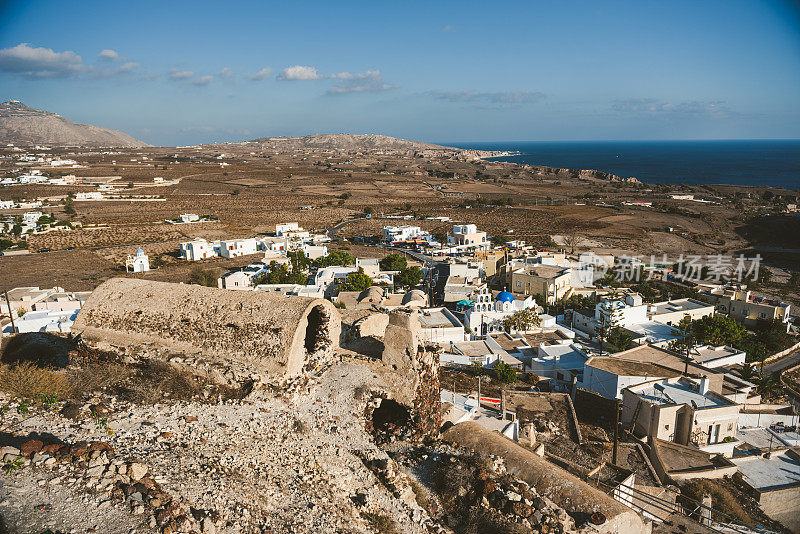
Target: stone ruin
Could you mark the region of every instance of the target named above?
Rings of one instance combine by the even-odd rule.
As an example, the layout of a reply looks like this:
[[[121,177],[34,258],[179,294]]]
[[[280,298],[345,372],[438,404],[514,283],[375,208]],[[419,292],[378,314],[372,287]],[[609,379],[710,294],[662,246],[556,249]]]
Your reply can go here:
[[[234,362],[269,377],[277,378],[292,377],[314,369],[331,357],[338,346],[341,326],[338,310],[327,300],[249,291],[236,291],[192,285],[168,283],[126,278],[114,278],[100,285],[91,295],[79,313],[72,330],[88,341],[100,341],[119,347],[152,344],[177,352],[223,362]]]
[[[439,346],[422,343],[420,339],[420,326],[418,314],[415,310],[406,310],[400,309],[390,313],[384,336],[384,348],[381,359],[392,385],[393,401],[409,407],[408,420],[412,440],[419,440],[429,437],[437,437],[442,424],[440,404]]]

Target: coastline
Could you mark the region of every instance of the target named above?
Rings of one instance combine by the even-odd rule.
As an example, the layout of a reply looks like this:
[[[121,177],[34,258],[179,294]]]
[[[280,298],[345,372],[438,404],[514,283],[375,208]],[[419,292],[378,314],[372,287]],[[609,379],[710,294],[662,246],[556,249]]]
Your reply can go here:
[[[461,149],[486,152],[483,161],[504,162],[534,167],[560,169],[596,170],[622,179],[635,178],[641,183],[654,184],[708,186],[713,185],[747,187],[772,187],[794,191],[800,189],[800,140],[734,140],[730,141],[606,141],[591,142],[579,141],[557,142],[516,142],[448,143]],[[507,155],[497,155],[501,152],[514,152]]]

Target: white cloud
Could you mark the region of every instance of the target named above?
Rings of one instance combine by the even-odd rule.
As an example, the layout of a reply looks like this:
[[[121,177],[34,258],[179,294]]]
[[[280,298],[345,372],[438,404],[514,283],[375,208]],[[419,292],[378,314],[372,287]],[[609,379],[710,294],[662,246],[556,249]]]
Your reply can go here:
[[[265,67],[256,72],[252,74],[247,74],[246,77],[254,81],[258,81],[263,80],[269,77],[272,71],[271,68]]]
[[[87,66],[83,64],[82,57],[72,51],[56,52],[52,49],[41,47],[32,47],[27,43],[22,43],[10,48],[0,49],[0,72],[7,72],[34,79],[43,78],[60,78],[78,75],[88,70]]]
[[[341,82],[330,88],[326,93],[330,95],[360,92],[378,92],[396,88],[398,86],[385,83],[382,77],[380,70],[370,70],[363,73],[352,74],[345,72],[329,76],[331,78],[341,80]]]
[[[230,68],[226,67],[224,67],[221,72],[220,70],[219,77],[228,81],[232,81],[234,77],[234,73]]]
[[[100,59],[112,61],[120,59],[119,55],[116,51],[109,49],[104,49],[97,55]]]
[[[192,85],[199,86],[205,86],[211,83],[214,79],[214,77],[210,75],[205,75],[191,81]]]
[[[285,81],[304,80],[315,80],[320,78],[316,68],[308,66],[295,65],[284,69],[278,74],[277,79]]]
[[[182,81],[190,79],[194,77],[195,73],[191,71],[182,71],[172,67],[169,71],[169,77],[171,80]]]

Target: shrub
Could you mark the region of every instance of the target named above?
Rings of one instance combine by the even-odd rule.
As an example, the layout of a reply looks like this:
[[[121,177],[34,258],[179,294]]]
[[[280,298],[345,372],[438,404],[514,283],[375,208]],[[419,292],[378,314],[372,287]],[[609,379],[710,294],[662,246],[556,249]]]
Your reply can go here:
[[[4,365],[0,368],[0,390],[11,395],[29,399],[37,398],[42,396],[62,398],[69,388],[63,376],[53,371],[37,367],[28,361],[10,366]]]
[[[110,386],[116,385],[123,381],[131,375],[132,371],[129,367],[121,364],[111,363],[103,363],[88,366],[68,373],[67,377],[69,382],[69,396],[73,398],[80,398]]]
[[[398,532],[397,527],[394,521],[391,517],[379,513],[367,512],[364,515],[378,534],[395,534]]]
[[[214,270],[197,266],[192,269],[189,275],[189,283],[192,284],[210,287],[217,287],[217,277]]]
[[[501,361],[497,363],[494,369],[495,375],[497,379],[504,383],[513,383],[517,381],[517,373],[515,369],[509,365]]]

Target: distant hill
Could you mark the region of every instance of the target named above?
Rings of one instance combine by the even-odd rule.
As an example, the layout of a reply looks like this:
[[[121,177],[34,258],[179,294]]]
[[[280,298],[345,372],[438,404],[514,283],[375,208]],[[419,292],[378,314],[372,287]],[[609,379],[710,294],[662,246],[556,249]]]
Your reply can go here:
[[[53,146],[121,147],[145,147],[149,145],[118,131],[86,124],[77,124],[57,114],[29,107],[18,101],[0,102],[0,145],[12,144],[18,146],[42,145]]]
[[[432,144],[395,138],[383,135],[369,134],[354,135],[350,134],[317,134],[301,137],[265,137],[251,141],[260,144],[290,148],[352,150],[411,150],[415,151],[430,150],[436,150],[459,151],[459,149]]]

